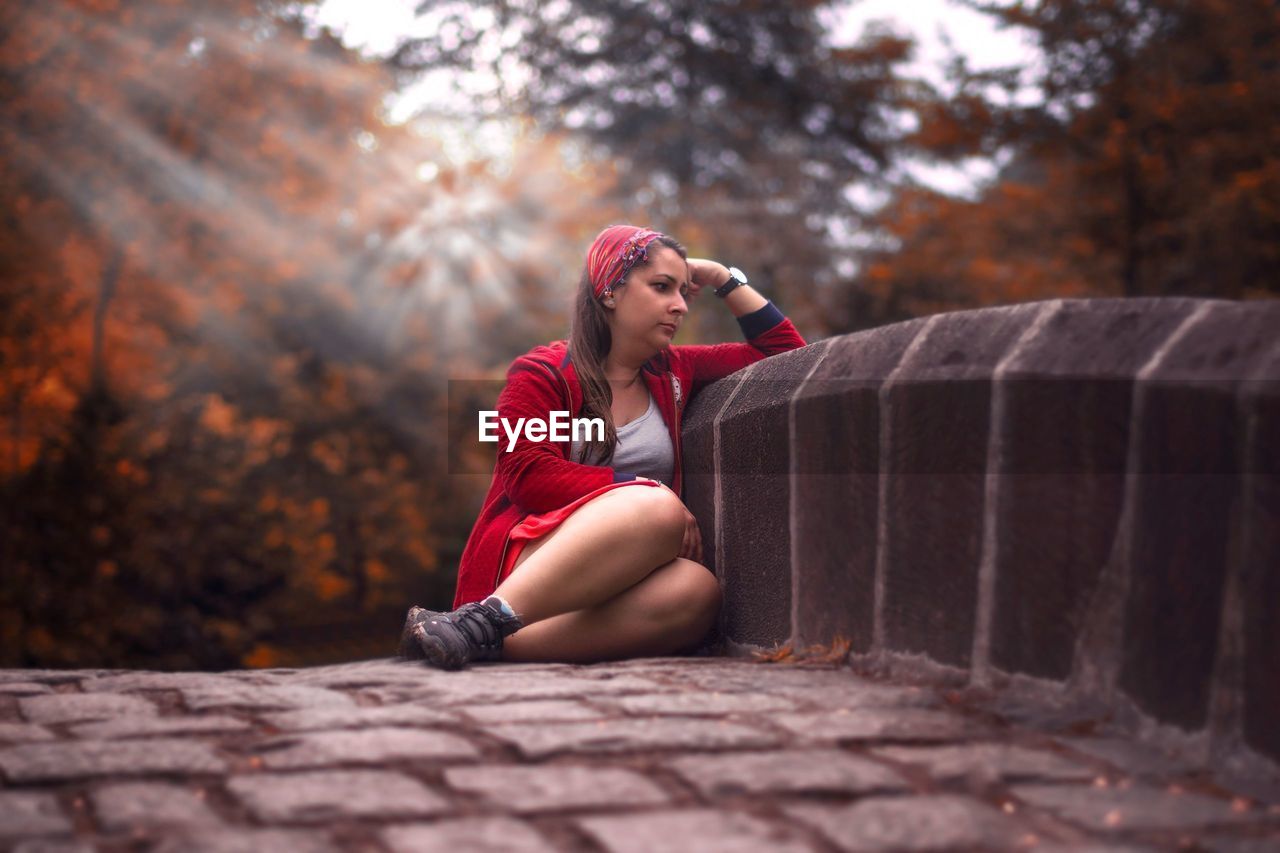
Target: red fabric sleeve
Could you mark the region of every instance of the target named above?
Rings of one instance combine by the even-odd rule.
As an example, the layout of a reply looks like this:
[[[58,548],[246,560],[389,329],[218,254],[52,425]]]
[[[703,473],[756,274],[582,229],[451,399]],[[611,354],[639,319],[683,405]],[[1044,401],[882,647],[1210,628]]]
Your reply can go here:
[[[613,468],[569,461],[562,453],[563,445],[546,440],[539,442],[528,440],[522,433],[509,453],[505,431],[499,426],[499,440],[495,470],[509,499],[526,512],[541,513],[556,509],[615,481]],[[497,403],[498,418],[506,418],[513,426],[518,418],[537,418],[548,421],[552,410],[566,411],[570,408],[556,382],[548,372],[540,366],[526,362],[512,367]]]
[[[740,318],[739,322],[745,333],[752,331],[760,324],[776,320],[770,327],[750,337],[746,343],[726,343],[707,345],[689,345],[675,346],[670,348],[691,367],[693,391],[769,356],[806,346],[806,342],[791,322],[771,302],[762,309]]]

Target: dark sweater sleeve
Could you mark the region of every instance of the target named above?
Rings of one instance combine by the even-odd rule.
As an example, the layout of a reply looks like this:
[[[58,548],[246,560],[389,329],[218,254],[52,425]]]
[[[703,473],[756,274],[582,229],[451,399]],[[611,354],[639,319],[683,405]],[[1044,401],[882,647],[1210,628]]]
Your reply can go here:
[[[509,452],[505,434],[500,428],[495,473],[511,501],[527,512],[539,513],[556,509],[601,487],[634,478],[634,474],[622,474],[609,467],[577,463],[566,458],[567,443],[554,443],[549,440],[533,441],[525,437],[523,429]],[[527,361],[519,361],[509,370],[507,382],[498,399],[498,416],[514,425],[519,418],[535,418],[550,422],[551,411],[566,411],[567,407],[557,383],[544,367]]]

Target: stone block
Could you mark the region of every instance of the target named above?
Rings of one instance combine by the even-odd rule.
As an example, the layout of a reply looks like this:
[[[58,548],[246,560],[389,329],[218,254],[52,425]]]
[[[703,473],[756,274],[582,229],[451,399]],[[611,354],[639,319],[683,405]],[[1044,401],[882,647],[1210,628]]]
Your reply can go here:
[[[479,756],[476,748],[459,736],[443,732],[391,727],[356,730],[315,731],[269,739],[253,747],[266,766],[273,769],[294,769],[331,766],[341,764],[381,764],[398,761],[468,759]]]
[[[87,693],[101,692],[114,693],[124,693],[140,691],[179,690],[186,688],[203,688],[212,689],[238,685],[239,681],[227,675],[202,672],[175,672],[125,671],[99,675],[81,681],[81,689]]]
[[[803,645],[831,642],[837,635],[849,639],[855,652],[869,652],[872,643],[880,492],[880,388],[925,322],[919,319],[832,340],[808,379],[794,396],[792,450],[794,457],[792,546],[796,617],[793,640]]]
[[[330,823],[344,819],[377,818],[381,819],[408,818],[441,814],[449,809],[448,803],[417,780],[396,772],[367,770],[327,771],[284,774],[262,774],[231,777],[226,786],[259,820],[266,822],[291,822]]]
[[[786,695],[797,701],[809,704],[816,710],[832,711],[864,709],[916,708],[938,708],[940,703],[935,693],[931,689],[914,686],[893,687],[880,685],[870,686],[858,686],[846,685],[839,687],[797,687],[786,690]]]
[[[1258,836],[1245,837],[1235,836],[1218,836],[1201,837],[1196,840],[1200,848],[1215,853],[1275,853],[1278,845],[1276,835],[1269,832],[1266,837]]]
[[[69,834],[73,828],[71,821],[63,812],[55,796],[51,793],[18,791],[0,791],[0,839],[9,840],[27,836]]]
[[[123,716],[152,716],[157,713],[154,704],[140,697],[108,694],[85,694],[63,693],[50,695],[29,697],[19,700],[19,707],[23,717],[32,722],[44,724],[58,724],[81,721],[106,719]]]
[[[343,690],[350,690],[408,683],[418,683],[445,673],[425,673],[421,665],[396,658],[386,658],[357,662],[307,668],[287,678],[287,683]]]
[[[46,839],[27,839],[10,848],[11,853],[95,853],[95,849],[87,844],[67,839],[44,838]]]
[[[1107,763],[1113,767],[1116,774],[1145,776],[1166,776],[1189,772],[1195,769],[1194,762],[1143,743],[1121,737],[1060,737],[1058,741],[1069,748]]]
[[[1093,831],[1118,833],[1135,831],[1196,830],[1218,825],[1242,824],[1264,820],[1267,816],[1259,811],[1241,811],[1233,809],[1230,801],[1182,791],[1174,792],[1137,784],[1129,788],[1055,785],[1019,785],[1010,789],[1012,794],[1030,806],[1044,811]]]
[[[204,800],[200,792],[176,785],[163,783],[125,783],[109,785],[93,792],[91,797],[99,823],[109,832],[128,832],[142,828],[198,825],[203,826],[217,825],[220,821]]]
[[[563,765],[524,767],[504,765],[446,769],[445,780],[449,787],[474,797],[482,797],[495,807],[526,814],[600,808],[624,809],[665,804],[668,798],[654,783],[631,770]]]
[[[391,726],[424,726],[457,723],[457,715],[421,705],[407,703],[373,707],[308,708],[266,714],[262,717],[271,725],[281,730],[292,731]]]
[[[697,392],[690,401],[682,418],[683,499],[686,506],[698,521],[703,545],[703,563],[719,573],[715,537],[716,523],[719,506],[716,493],[715,418],[728,399],[733,396],[742,377],[742,370],[714,383]]]
[[[580,723],[491,725],[483,728],[491,735],[512,745],[526,758],[537,759],[559,753],[584,754],[656,750],[745,748],[771,746],[778,742],[775,735],[734,723],[698,719],[657,718],[653,719],[625,719]]]
[[[1207,724],[1210,683],[1216,659],[1228,558],[1232,506],[1239,500],[1246,425],[1238,417],[1242,381],[1255,377],[1264,364],[1280,327],[1280,306],[1212,302],[1170,347],[1159,364],[1138,387],[1137,480],[1133,496],[1129,588],[1124,610],[1125,632],[1119,683],[1143,710],[1160,720],[1193,730]]]
[[[910,708],[898,709],[869,708],[848,711],[840,710],[833,712],[778,715],[773,721],[808,741],[941,741],[967,739],[982,735],[984,731],[981,727],[955,714],[941,711]]]
[[[584,818],[577,821],[578,825],[609,853],[683,853],[693,850],[721,853],[747,853],[751,851],[769,851],[773,853],[810,853],[812,847],[794,836],[788,828],[746,814],[708,809],[690,809],[677,811],[652,811],[634,815]]]
[[[1245,742],[1278,763],[1280,758],[1280,679],[1277,675],[1277,663],[1280,659],[1280,522],[1280,427],[1280,348],[1274,348],[1259,373],[1265,378],[1244,383],[1241,411],[1247,425],[1243,485],[1240,505],[1241,543],[1239,569],[1244,657],[1242,662],[1244,699],[1242,722]]]
[[[48,730],[41,726],[28,724],[14,723],[0,723],[0,742],[17,743],[52,740],[53,736]]]
[[[882,617],[886,649],[924,654],[938,662],[959,667],[970,666],[976,615],[978,570],[982,552],[993,371],[1041,312],[1054,310],[1052,302],[938,315],[919,333],[881,394],[882,442],[888,467],[881,508],[885,567]]]
[[[1021,822],[977,800],[957,795],[934,794],[930,795],[872,797],[847,806],[803,805],[787,807],[788,814],[817,828],[843,851],[934,850],[956,848],[990,850],[1015,848],[1030,833],[1029,828]]]
[[[202,828],[198,833],[182,834],[166,839],[155,847],[156,853],[336,853],[340,848],[329,840],[326,834],[318,831],[274,829],[244,829],[240,828],[212,829]]]
[[[790,700],[781,696],[758,693],[731,693],[686,692],[682,693],[665,693],[620,697],[599,700],[604,704],[609,704],[631,715],[727,715],[794,711],[797,707]]]
[[[718,797],[743,793],[806,793],[861,794],[878,791],[904,790],[909,787],[901,776],[885,765],[835,749],[794,749],[753,752],[687,756],[670,761],[669,766],[707,797]]]
[[[448,674],[454,676],[448,681],[425,689],[416,695],[416,699],[429,699],[436,705],[459,705],[474,706],[478,704],[499,705],[531,700],[565,699],[570,700],[642,692],[647,693],[661,688],[656,682],[639,676],[625,674],[606,678],[595,678],[555,671],[531,671],[488,668],[477,669]]]
[[[871,752],[875,756],[922,767],[933,779],[941,781],[970,781],[983,785],[1012,780],[1091,780],[1097,773],[1090,767],[1049,752],[1005,744],[979,743],[950,746],[927,747],[905,746],[877,748]]]
[[[533,828],[520,820],[504,817],[477,817],[392,827],[382,831],[381,840],[394,853],[458,853],[463,850],[472,853],[552,853],[555,849]]]
[[[201,684],[180,688],[184,701],[188,708],[195,711],[233,707],[253,709],[286,710],[305,708],[338,707],[354,707],[354,701],[345,694],[323,688],[287,685],[257,685],[249,683],[230,681],[213,685]]]
[[[50,694],[54,691],[51,686],[45,683],[13,681],[15,682],[0,682],[0,696],[30,696]]]
[[[83,739],[112,739],[167,736],[179,734],[204,734],[242,731],[249,728],[249,724],[243,720],[227,716],[210,716],[151,717],[139,717],[129,716],[77,725],[71,729],[75,737]]]
[[[790,400],[826,347],[807,347],[763,360],[744,370],[729,412],[723,414],[716,427],[719,437],[716,463],[719,488],[719,510],[716,572],[724,584],[723,630],[728,638],[739,643],[766,646],[787,641],[791,634],[791,478]]]
[[[605,716],[605,714],[580,702],[567,700],[537,700],[489,705],[457,706],[458,710],[477,722],[486,723],[558,722],[592,720]]]
[[[52,782],[95,777],[158,774],[194,774],[217,773],[225,769],[225,763],[206,745],[187,740],[156,739],[143,741],[91,741],[24,744],[0,749],[0,768],[12,783]]]
[[[863,700],[865,704],[898,704],[898,700],[910,695],[932,696],[932,691],[927,688],[889,686],[859,677],[846,668],[834,666],[824,667],[807,665],[803,667],[762,663],[743,658],[726,658],[721,665],[700,667],[671,675],[671,682],[713,692],[760,692],[792,698],[803,696],[812,699],[829,696],[832,703]]]
[[[1110,556],[1123,503],[1133,397],[1133,377],[1196,308],[1197,301],[1070,300],[1059,304],[1036,335],[1025,340],[1006,365],[997,389],[1001,402],[997,475],[994,606],[990,646],[990,662],[1004,670],[1064,681],[1071,674],[1075,641],[1084,624],[1100,572]]]

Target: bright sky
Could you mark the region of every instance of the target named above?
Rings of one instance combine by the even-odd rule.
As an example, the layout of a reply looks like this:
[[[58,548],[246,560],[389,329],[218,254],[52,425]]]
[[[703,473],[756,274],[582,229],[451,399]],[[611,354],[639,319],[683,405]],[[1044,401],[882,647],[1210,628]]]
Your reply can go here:
[[[855,0],[831,16],[832,38],[837,45],[855,42],[869,23],[880,22],[917,39],[917,58],[907,71],[941,84],[947,53],[943,36],[948,37],[956,50],[967,57],[973,69],[1036,62],[1037,49],[1020,34],[996,29],[988,17],[949,0]],[[414,18],[415,0],[326,0],[315,13],[311,23],[337,31],[346,45],[372,55],[382,55],[392,51],[401,37],[431,34],[431,22]],[[976,183],[994,174],[995,166],[988,160],[975,160],[958,167],[936,167],[916,162],[907,168],[914,178],[941,191],[969,193]],[[389,112],[392,120],[402,120],[429,97],[430,86],[414,86],[407,90],[392,106]]]

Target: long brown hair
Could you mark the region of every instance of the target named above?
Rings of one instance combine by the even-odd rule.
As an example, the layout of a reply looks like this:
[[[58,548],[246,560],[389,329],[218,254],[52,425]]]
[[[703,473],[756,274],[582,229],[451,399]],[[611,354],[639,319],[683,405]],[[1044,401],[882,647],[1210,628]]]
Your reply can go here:
[[[611,330],[608,324],[606,308],[595,297],[588,269],[584,265],[575,296],[569,336],[569,351],[583,392],[584,402],[579,417],[600,417],[605,425],[604,444],[584,443],[579,461],[585,462],[589,456],[604,464],[611,460],[617,444],[617,434],[611,413],[612,389],[604,374],[604,361],[612,346]],[[663,235],[653,239],[650,246],[659,245],[672,249],[683,259],[687,259],[687,249],[673,238]],[[633,271],[649,266],[650,262],[647,258],[633,267]]]

